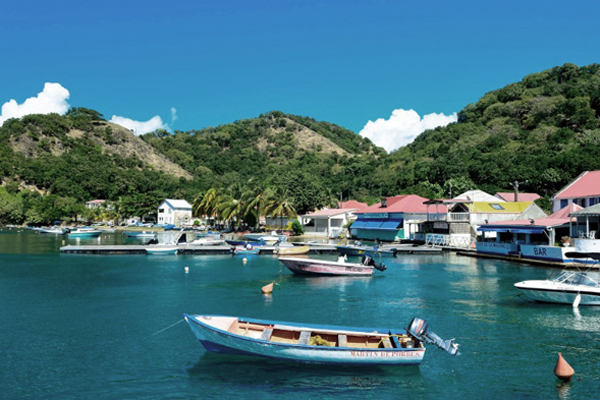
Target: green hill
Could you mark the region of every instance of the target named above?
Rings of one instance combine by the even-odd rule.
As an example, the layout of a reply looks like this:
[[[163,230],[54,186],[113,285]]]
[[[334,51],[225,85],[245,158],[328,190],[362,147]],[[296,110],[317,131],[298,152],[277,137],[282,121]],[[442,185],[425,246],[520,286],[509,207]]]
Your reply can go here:
[[[520,189],[551,195],[583,171],[600,168],[600,65],[594,64],[581,68],[571,63],[538,73],[528,75],[521,81],[485,94],[477,103],[466,106],[459,114],[458,122],[445,127],[425,132],[409,145],[391,154],[388,161],[397,174],[402,176],[401,187],[419,186],[430,189],[433,183],[442,187],[449,181],[471,181],[478,187],[491,192],[501,189],[511,189],[510,182],[528,180]]]

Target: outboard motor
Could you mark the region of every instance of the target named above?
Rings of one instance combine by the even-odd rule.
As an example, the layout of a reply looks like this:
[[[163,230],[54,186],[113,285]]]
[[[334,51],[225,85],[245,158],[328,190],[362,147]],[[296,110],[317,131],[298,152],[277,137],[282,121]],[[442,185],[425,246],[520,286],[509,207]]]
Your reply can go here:
[[[417,340],[435,345],[453,355],[460,355],[458,348],[458,344],[453,343],[453,339],[447,340],[445,341],[434,333],[428,330],[428,323],[424,320],[417,317],[414,317],[411,321],[406,331]]]
[[[368,256],[363,256],[362,263],[364,265],[368,266],[372,266],[376,269],[382,272],[386,270],[386,266],[382,263],[377,262],[372,258]]]

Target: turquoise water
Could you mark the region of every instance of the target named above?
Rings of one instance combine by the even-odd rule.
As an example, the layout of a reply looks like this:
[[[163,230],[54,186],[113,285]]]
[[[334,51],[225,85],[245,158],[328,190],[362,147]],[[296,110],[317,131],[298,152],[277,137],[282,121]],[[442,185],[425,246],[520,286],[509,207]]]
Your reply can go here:
[[[186,398],[337,399],[441,399],[474,398],[502,399],[597,398],[600,387],[600,308],[581,307],[577,313],[571,307],[530,303],[520,300],[512,283],[527,279],[544,279],[552,271],[517,264],[450,255],[426,256],[414,255],[385,260],[388,270],[370,278],[316,278],[292,276],[273,256],[249,256],[246,265],[239,256],[112,256],[59,254],[59,246],[76,242],[67,238],[0,229],[0,398]],[[428,320],[430,329],[445,339],[456,337],[463,355],[455,358],[430,345],[420,367],[348,368],[287,363],[250,357],[207,354],[181,319],[183,312],[234,315],[300,322],[356,326],[405,327],[414,315]],[[552,373],[559,351],[576,371],[575,380],[562,386]],[[260,288],[273,280],[278,283],[272,296],[261,295]],[[120,234],[103,236],[100,243],[121,243]],[[81,240],[80,245],[99,241]]]

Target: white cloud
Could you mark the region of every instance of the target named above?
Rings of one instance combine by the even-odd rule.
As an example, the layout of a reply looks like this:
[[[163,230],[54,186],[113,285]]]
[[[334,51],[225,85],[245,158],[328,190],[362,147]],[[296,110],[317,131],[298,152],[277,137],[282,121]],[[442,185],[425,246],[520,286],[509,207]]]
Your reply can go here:
[[[457,113],[447,116],[443,114],[430,113],[421,118],[418,113],[413,110],[408,110],[398,109],[393,111],[389,119],[380,118],[375,121],[368,121],[364,128],[358,133],[362,136],[368,138],[376,145],[384,148],[389,152],[406,145],[412,142],[418,135],[426,130],[435,128],[440,126],[444,126],[457,121]]]
[[[177,112],[176,108],[172,107],[171,108],[171,123],[175,122],[178,119]]]
[[[137,121],[127,118],[119,116],[113,115],[109,122],[112,122],[127,128],[133,131],[135,135],[140,135],[160,129],[170,130],[169,126],[163,122],[160,116],[155,116],[147,121]]]
[[[64,114],[70,107],[67,101],[70,95],[69,91],[63,87],[58,83],[50,83],[45,83],[43,91],[39,93],[36,97],[31,97],[27,99],[20,105],[13,99],[3,104],[1,109],[0,118],[0,127],[8,118],[19,118],[25,115],[34,114],[46,114],[53,113]]]

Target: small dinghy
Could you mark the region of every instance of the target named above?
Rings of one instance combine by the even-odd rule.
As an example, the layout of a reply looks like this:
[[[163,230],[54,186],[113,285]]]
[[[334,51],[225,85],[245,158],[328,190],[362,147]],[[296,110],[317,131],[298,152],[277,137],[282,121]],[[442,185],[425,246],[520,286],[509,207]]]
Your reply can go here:
[[[222,316],[192,315],[184,314],[184,318],[197,338],[208,352],[259,356],[294,362],[306,362],[358,366],[370,366],[377,365],[398,366],[419,365],[423,359],[426,350],[424,343],[434,344],[453,355],[458,355],[458,345],[451,340],[444,341],[434,333],[429,331],[427,321],[414,317],[407,329],[381,329],[344,327],[321,325],[308,325],[296,323]]]
[[[145,248],[147,254],[150,255],[172,255],[177,254],[179,250],[177,246],[167,245],[162,245],[158,244],[160,245],[153,245]]]

